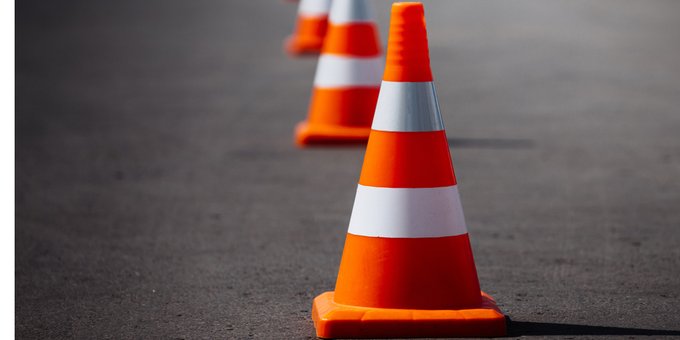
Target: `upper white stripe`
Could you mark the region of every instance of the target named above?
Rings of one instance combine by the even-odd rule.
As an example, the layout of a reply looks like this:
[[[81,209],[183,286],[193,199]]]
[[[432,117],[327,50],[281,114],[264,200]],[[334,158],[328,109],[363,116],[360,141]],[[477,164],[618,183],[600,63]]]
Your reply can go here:
[[[365,0],[333,0],[329,17],[329,21],[334,24],[342,24],[364,22],[373,22],[373,16],[369,6],[368,5]]]
[[[359,185],[357,191],[349,226],[348,232],[355,235],[392,238],[423,238],[453,236],[466,234],[467,230],[458,191],[456,186],[429,188],[388,188],[365,186]]]
[[[383,63],[381,56],[367,58],[361,57],[352,57],[324,54],[319,57],[314,83],[316,87],[338,87],[365,86],[378,87],[380,86]]]
[[[328,16],[329,11],[331,6],[331,0],[301,0],[298,9],[298,14],[302,16],[309,17],[321,17]]]
[[[373,122],[371,129],[385,131],[401,131],[405,132],[426,131],[435,131],[444,130],[444,125],[441,116],[436,91],[432,82],[399,82],[383,81],[380,90]]]

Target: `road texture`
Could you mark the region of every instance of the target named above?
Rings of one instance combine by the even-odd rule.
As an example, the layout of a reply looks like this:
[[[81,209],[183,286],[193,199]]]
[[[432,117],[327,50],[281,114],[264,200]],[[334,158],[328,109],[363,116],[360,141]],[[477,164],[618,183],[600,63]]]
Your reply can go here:
[[[266,339],[311,338],[314,334],[310,313],[312,297],[333,289],[363,156],[362,147],[299,150],[292,145],[292,127],[306,115],[316,59],[290,59],[281,52],[281,41],[291,31],[296,6],[273,0],[241,1],[28,1],[17,1],[16,328],[18,339],[182,339],[249,338]],[[426,1],[433,68],[482,288],[495,297],[510,319],[511,336],[622,337],[680,335],[680,15],[680,1],[493,0]],[[390,2],[374,0],[374,4],[384,43]]]

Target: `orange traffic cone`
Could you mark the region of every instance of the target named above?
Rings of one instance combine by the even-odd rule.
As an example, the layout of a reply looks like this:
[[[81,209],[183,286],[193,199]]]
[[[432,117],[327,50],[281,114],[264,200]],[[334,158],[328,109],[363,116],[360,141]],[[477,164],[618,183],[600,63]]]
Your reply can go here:
[[[296,128],[296,142],[300,145],[322,143],[365,142],[368,138],[379,90],[382,65],[377,29],[365,0],[333,0],[331,8],[328,31],[317,67],[307,121],[300,123]]]
[[[323,293],[314,299],[312,315],[318,336],[324,338],[447,337],[457,336],[474,337],[503,336],[506,331],[505,319],[493,300],[480,289],[448,145],[432,79],[423,8],[421,3],[395,3],[393,7],[385,73],[368,143],[338,275],[335,291]]]
[[[303,0],[299,2],[298,12],[298,16],[294,33],[285,40],[284,48],[290,55],[313,54],[318,54],[321,50],[327,29],[329,8],[332,0]]]

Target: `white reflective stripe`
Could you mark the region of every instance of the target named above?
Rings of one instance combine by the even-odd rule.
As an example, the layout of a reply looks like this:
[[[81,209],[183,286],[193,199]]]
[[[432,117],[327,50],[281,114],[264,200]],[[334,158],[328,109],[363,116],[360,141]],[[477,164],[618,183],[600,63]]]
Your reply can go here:
[[[409,132],[422,131],[435,131],[444,130],[444,125],[441,116],[435,88],[433,82],[399,82],[383,81],[380,90],[373,122],[372,125],[372,130]]]
[[[348,232],[355,235],[392,238],[417,238],[440,237],[460,235],[467,233],[466,225],[457,187],[453,186],[432,188],[389,188],[365,186],[359,185],[357,191],[349,226]]]
[[[369,6],[365,0],[333,0],[329,17],[329,21],[334,24],[341,24],[365,22],[373,22],[373,16]]]
[[[328,16],[331,4],[331,0],[301,0],[298,9],[298,15],[306,17],[323,17]]]
[[[367,58],[363,57],[352,57],[324,54],[319,58],[314,84],[317,87],[339,87],[364,86],[379,87],[380,85],[383,67],[383,62],[380,56]]]

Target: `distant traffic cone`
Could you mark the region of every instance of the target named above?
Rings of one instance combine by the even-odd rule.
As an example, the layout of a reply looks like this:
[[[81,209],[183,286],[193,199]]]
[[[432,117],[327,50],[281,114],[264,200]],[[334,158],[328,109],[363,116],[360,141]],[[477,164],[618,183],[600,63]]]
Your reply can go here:
[[[480,289],[446,137],[431,74],[423,7],[421,3],[395,3],[393,6],[385,72],[347,234],[335,291],[323,293],[314,299],[312,315],[318,336],[324,338],[447,337],[457,336],[472,337],[503,336],[506,331],[505,319],[493,300]]]
[[[382,64],[377,28],[372,18],[368,5],[365,0],[333,0],[331,8],[328,31],[317,67],[307,121],[298,124],[296,131],[296,142],[301,145],[321,143],[365,142],[368,138],[379,90]]]
[[[328,16],[331,0],[303,0],[299,2],[298,12],[298,16],[294,33],[285,40],[284,47],[287,53],[294,55],[307,54],[318,54],[321,50],[327,30],[328,20]]]

